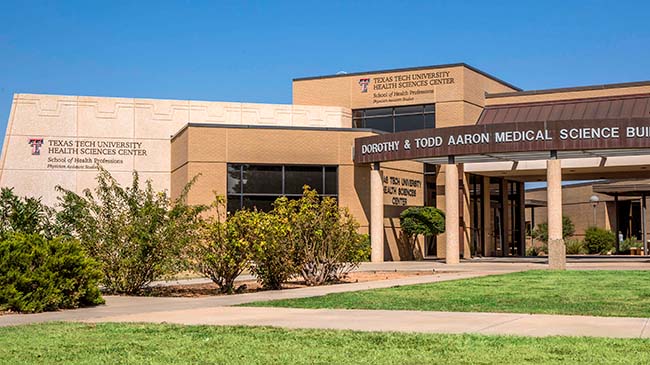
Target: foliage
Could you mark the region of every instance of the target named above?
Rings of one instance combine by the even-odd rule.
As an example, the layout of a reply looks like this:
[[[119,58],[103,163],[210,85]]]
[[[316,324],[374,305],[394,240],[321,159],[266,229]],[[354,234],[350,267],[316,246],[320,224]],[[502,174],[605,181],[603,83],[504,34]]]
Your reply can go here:
[[[359,266],[360,262],[368,255],[368,246],[364,236],[358,233],[359,225],[346,208],[340,208],[334,198],[326,197],[319,197],[316,191],[305,185],[301,199],[291,200],[285,197],[280,197],[275,201],[273,213],[289,226],[286,239],[288,246],[295,250],[296,258],[296,263],[303,278],[308,285],[320,285],[324,283],[337,281]]]
[[[61,233],[56,223],[54,210],[41,202],[40,198],[26,197],[20,198],[13,192],[13,188],[9,188],[3,187],[0,191],[0,239],[3,239],[15,232],[19,232],[27,234],[41,234],[48,238],[52,238],[56,235]]]
[[[537,225],[537,226],[532,232],[532,237],[535,239],[544,243],[548,243],[548,223],[544,222]],[[573,223],[569,217],[563,215],[562,220],[562,238],[565,239],[571,236],[575,233],[575,227]]]
[[[592,226],[588,228],[585,232],[585,236],[584,243],[588,253],[593,254],[605,254],[613,250],[616,240],[616,236],[612,231],[597,227]]]
[[[38,234],[15,233],[9,235],[0,242],[0,310],[13,310],[23,312],[38,312],[98,304],[104,303],[96,283],[102,277],[96,263],[85,255],[79,243],[72,239],[57,238],[49,240]]]
[[[529,247],[526,252],[526,256],[533,256],[533,257],[542,255],[546,253],[547,253],[548,249],[546,245],[540,245],[542,246],[535,245],[530,247]]]
[[[253,255],[253,239],[257,238],[253,224],[250,219],[251,215],[244,211],[238,211],[234,215],[226,217],[224,208],[225,204],[224,198],[217,196],[212,205],[212,215],[203,222],[200,233],[200,239],[190,247],[192,254],[191,262],[194,269],[206,276],[219,286],[221,293],[231,294],[234,290],[234,281],[248,265]]]
[[[631,238],[627,238],[621,242],[619,244],[619,253],[628,254],[630,253],[630,249],[633,247],[640,248],[638,247],[643,247],[643,243],[634,237]]]
[[[155,192],[149,179],[142,188],[138,173],[134,171],[131,186],[124,188],[104,169],[100,167],[97,179],[98,186],[93,191],[86,189],[81,196],[57,186],[62,195],[60,201],[62,209],[58,217],[61,225],[68,228],[74,237],[78,238],[89,254],[99,262],[103,275],[102,282],[109,292],[124,294],[137,294],[149,283],[166,275],[177,272],[183,267],[183,249],[192,242],[199,223],[199,214],[205,207],[185,205],[185,198],[195,178],[185,188],[180,197],[172,201],[165,192]]]
[[[442,211],[434,207],[409,207],[400,214],[400,226],[406,242],[414,258],[421,259],[421,254],[417,247],[417,237],[422,234],[426,237],[439,235],[445,231],[445,216]]]
[[[583,241],[576,239],[568,239],[565,241],[566,253],[569,254],[583,254],[587,253],[587,250],[585,246]]]
[[[281,289],[281,284],[299,272],[299,263],[296,249],[287,238],[289,228],[287,218],[282,219],[279,215],[255,211],[242,210],[238,212],[240,219],[250,227],[246,234],[247,239],[252,243],[254,263],[251,267],[251,271],[265,289]]]

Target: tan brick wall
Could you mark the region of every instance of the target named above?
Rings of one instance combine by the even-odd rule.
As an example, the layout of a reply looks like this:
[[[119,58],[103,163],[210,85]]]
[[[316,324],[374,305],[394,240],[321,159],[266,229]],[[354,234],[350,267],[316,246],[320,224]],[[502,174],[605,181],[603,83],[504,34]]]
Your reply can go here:
[[[174,156],[175,164],[180,166],[172,172],[172,195],[177,196],[188,180],[197,175],[201,174],[189,194],[189,204],[206,204],[211,202],[215,194],[225,195],[227,182],[227,163],[274,164],[318,164],[339,166],[338,183],[340,205],[348,208],[359,222],[361,232],[368,233],[369,211],[369,177],[370,167],[366,165],[354,165],[352,159],[352,148],[355,138],[372,134],[364,131],[343,131],[279,129],[229,128],[191,127],[172,141],[172,151],[187,151],[187,158],[184,163],[179,157]],[[397,207],[385,205],[386,260],[400,260],[410,257],[399,236],[399,214],[407,207]],[[383,172],[402,177],[422,177],[422,164],[410,161],[385,163],[381,166]],[[421,189],[414,204],[421,205],[423,194]]]

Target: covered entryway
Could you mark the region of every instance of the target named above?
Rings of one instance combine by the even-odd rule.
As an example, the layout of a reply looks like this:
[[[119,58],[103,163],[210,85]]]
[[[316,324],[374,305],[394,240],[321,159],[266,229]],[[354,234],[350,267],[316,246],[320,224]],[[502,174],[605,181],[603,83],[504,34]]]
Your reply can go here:
[[[650,160],[650,133],[645,137],[641,132],[650,122],[650,118],[626,118],[613,120],[581,120],[568,125],[563,121],[554,121],[515,123],[502,123],[444,128],[388,134],[360,138],[355,141],[355,164],[371,163],[370,182],[371,207],[370,223],[373,261],[382,261],[384,245],[381,162],[411,160],[439,166],[440,176],[437,183],[444,191],[444,210],[446,214],[445,259],[447,263],[458,263],[466,241],[479,250],[493,245],[496,256],[523,255],[524,216],[516,211],[522,211],[526,200],[522,189],[518,193],[508,185],[496,192],[499,198],[493,205],[490,177],[508,177],[517,182],[546,180],[547,186],[547,219],[549,230],[549,264],[551,268],[564,269],[566,261],[564,243],[562,237],[562,186],[563,176],[567,179],[609,178],[622,176],[633,177],[649,177],[649,173],[644,167]],[[471,208],[468,178],[472,173],[483,179],[482,204]],[[469,217],[476,217],[477,209],[483,217],[476,220],[473,229]],[[507,235],[518,235],[517,239],[506,240]],[[466,237],[469,230],[478,239]]]

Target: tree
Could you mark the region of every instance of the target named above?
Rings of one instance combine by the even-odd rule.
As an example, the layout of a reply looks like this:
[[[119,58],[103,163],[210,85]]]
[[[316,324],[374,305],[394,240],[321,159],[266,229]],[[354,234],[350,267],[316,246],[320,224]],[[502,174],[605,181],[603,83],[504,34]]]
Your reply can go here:
[[[407,245],[411,251],[414,258],[422,258],[420,252],[417,248],[417,239],[420,234],[426,237],[435,236],[445,232],[445,216],[442,211],[434,207],[409,207],[400,214],[400,224],[403,235]]]
[[[13,192],[13,188],[7,188],[0,189],[0,240],[13,233],[40,234],[50,239],[63,233],[56,223],[54,210],[41,202],[40,198],[28,197],[19,197]]]
[[[175,200],[170,199],[165,192],[155,192],[149,180],[141,187],[138,173],[134,171],[131,186],[124,188],[104,169],[99,167],[97,186],[93,191],[86,189],[81,196],[57,186],[62,195],[60,199],[61,210],[57,218],[61,225],[68,228],[73,236],[77,238],[93,258],[99,262],[103,275],[102,283],[110,293],[137,294],[151,282],[164,276],[178,272],[183,268],[184,248],[194,240],[199,222],[199,215],[205,208],[201,206],[188,206],[185,201],[188,192],[195,179],[188,184],[181,195]]]
[[[230,217],[225,214],[225,201],[224,197],[216,196],[212,206],[212,215],[204,221],[201,226],[200,237],[195,244],[191,245],[192,257],[192,267],[196,270],[209,278],[218,285],[221,293],[233,294],[235,280],[250,263],[253,253],[254,239],[258,237],[254,234],[256,222],[251,220],[251,215],[244,211],[239,211]]]
[[[548,243],[548,223],[544,222],[537,225],[537,226],[532,232],[532,236],[533,238],[546,244]],[[563,215],[562,220],[562,238],[565,239],[568,237],[573,236],[575,232],[575,227],[573,223],[569,217]]]
[[[300,274],[308,285],[320,285],[327,282],[337,281],[359,265],[362,260],[367,256],[369,249],[363,235],[358,233],[359,225],[346,208],[340,208],[334,198],[328,197],[319,197],[318,192],[304,185],[302,198],[294,200],[290,200],[285,197],[278,198],[274,204],[273,214],[279,216],[289,227],[287,238],[289,244],[295,251]]]

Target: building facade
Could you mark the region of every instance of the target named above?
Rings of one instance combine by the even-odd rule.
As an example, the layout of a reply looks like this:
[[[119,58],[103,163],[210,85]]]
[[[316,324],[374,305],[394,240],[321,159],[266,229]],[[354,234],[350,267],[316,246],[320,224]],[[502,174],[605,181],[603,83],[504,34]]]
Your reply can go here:
[[[650,118],[650,82],[536,91],[525,91],[466,64],[434,66],[297,79],[293,80],[293,104],[288,105],[21,94],[15,94],[3,147],[0,185],[13,187],[19,195],[41,196],[48,205],[56,203],[56,185],[80,192],[94,186],[97,163],[108,169],[121,183],[128,183],[135,169],[157,187],[177,196],[188,182],[199,175],[188,197],[190,203],[209,203],[215,194],[225,196],[231,211],[243,208],[268,209],[278,196],[300,196],[304,183],[313,187],[321,194],[336,197],[340,205],[348,208],[360,223],[362,232],[371,233],[374,260],[408,260],[418,257],[524,256],[527,224],[525,182],[548,180],[547,159],[557,161],[561,179],[646,178],[648,162],[644,118]],[[421,241],[416,253],[402,241],[398,216],[408,206],[435,206],[448,213],[448,233]],[[638,136],[619,141],[618,133],[627,133],[626,126],[633,126]],[[551,211],[555,202],[540,198]],[[551,142],[553,132],[561,145]]]

